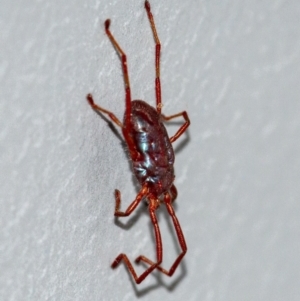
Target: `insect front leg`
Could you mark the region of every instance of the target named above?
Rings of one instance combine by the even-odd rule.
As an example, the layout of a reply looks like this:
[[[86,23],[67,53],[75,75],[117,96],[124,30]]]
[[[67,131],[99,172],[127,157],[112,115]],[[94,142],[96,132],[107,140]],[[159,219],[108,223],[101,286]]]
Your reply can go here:
[[[115,48],[121,60],[124,79],[125,87],[125,101],[126,105],[125,116],[126,116],[125,121],[125,126],[129,126],[128,125],[130,121],[131,107],[131,92],[129,79],[127,63],[127,57],[125,53],[119,45],[118,43],[112,34],[109,28],[110,26],[110,21],[111,20],[107,19],[104,24],[105,24],[105,30],[108,37]]]
[[[145,7],[150,24],[153,34],[154,40],[156,45],[155,52],[155,66],[156,76],[155,81],[156,101],[156,108],[158,113],[160,113],[162,108],[161,95],[160,73],[160,60],[161,44],[159,39],[154,21],[153,14],[152,16],[150,4],[148,1],[145,1]]]
[[[101,107],[94,102],[93,97],[91,94],[88,94],[86,98],[87,98],[87,100],[90,105],[94,110],[104,114],[107,114],[112,121],[116,124],[122,128],[123,126],[122,124],[116,116],[111,112]]]

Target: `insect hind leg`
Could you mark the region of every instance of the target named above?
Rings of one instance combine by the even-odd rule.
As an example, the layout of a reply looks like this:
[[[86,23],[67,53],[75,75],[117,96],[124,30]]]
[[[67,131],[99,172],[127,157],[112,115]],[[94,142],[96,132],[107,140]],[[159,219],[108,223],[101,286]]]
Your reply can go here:
[[[180,245],[182,250],[181,254],[180,254],[174,262],[169,270],[164,269],[164,268],[159,265],[155,268],[157,269],[161,272],[168,276],[172,276],[183,258],[187,251],[187,248],[183,233],[180,225],[173,208],[171,204],[172,201],[170,195],[167,193],[165,196],[164,201],[166,205],[168,213],[169,213],[172,219],[173,223],[178,239]],[[141,260],[142,261],[152,266],[154,263],[146,257],[144,256],[140,256],[135,260],[138,264]]]
[[[158,265],[160,263],[154,263],[145,271],[139,276],[138,277],[131,263],[126,254],[122,254],[121,252],[114,261],[111,266],[112,268],[116,268],[122,260],[123,260],[129,271],[133,277],[136,283],[138,284],[142,282]]]
[[[157,202],[151,202],[151,199],[150,202],[149,209],[149,213],[151,220],[151,221],[154,227],[155,236],[156,240],[156,250],[157,262],[153,262],[149,260],[150,267],[139,276],[138,277],[131,263],[126,254],[120,253],[113,262],[111,266],[112,268],[116,268],[122,260],[123,260],[129,271],[137,284],[141,283],[149,274],[161,264],[162,260],[162,244],[160,231],[155,213],[155,211],[157,208]],[[139,258],[145,258],[147,257],[141,256]]]

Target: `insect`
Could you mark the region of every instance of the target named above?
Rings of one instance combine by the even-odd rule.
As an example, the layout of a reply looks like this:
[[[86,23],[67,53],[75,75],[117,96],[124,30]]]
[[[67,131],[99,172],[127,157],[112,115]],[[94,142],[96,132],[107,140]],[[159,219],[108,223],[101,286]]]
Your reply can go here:
[[[186,130],[190,124],[190,120],[186,111],[181,112],[170,116],[166,116],[161,113],[162,106],[160,78],[160,60],[161,44],[159,40],[149,2],[145,0],[145,7],[152,31],[156,46],[155,51],[155,64],[156,76],[155,81],[156,103],[156,109],[142,100],[131,100],[131,94],[126,55],[115,39],[110,30],[110,19],[105,20],[105,31],[112,44],[116,50],[121,60],[125,86],[125,110],[123,123],[111,112],[101,107],[95,103],[91,94],[87,94],[87,100],[92,108],[100,113],[107,114],[114,123],[121,128],[129,153],[132,163],[133,171],[141,187],[135,199],[124,212],[120,210],[121,198],[120,190],[115,189],[115,209],[114,216],[121,217],[129,216],[136,208],[143,199],[147,200],[150,218],[154,229],[156,244],[156,259],[153,261],[142,255],[135,259],[136,263],[143,262],[149,266],[139,277],[127,255],[122,253],[117,256],[111,265],[112,268],[116,268],[122,260],[132,275],[137,284],[141,283],[152,271],[156,269],[169,276],[172,276],[187,251],[187,247],[182,230],[171,203],[177,198],[177,190],[173,183],[175,178],[173,165],[174,163],[174,154],[172,143],[178,139]],[[166,207],[168,212],[172,220],[179,242],[182,251],[172,265],[169,270],[162,268],[163,250],[160,230],[155,212],[163,203]],[[184,123],[173,136],[169,138],[163,122],[181,116],[184,118]]]

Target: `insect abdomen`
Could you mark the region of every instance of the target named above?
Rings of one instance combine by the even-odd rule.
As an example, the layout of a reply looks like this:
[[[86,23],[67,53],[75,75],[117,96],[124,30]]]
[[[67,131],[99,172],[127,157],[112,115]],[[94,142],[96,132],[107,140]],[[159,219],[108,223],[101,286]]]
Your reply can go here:
[[[151,192],[158,196],[168,190],[172,184],[174,179],[174,171],[173,167],[174,161],[174,152],[166,130],[160,116],[155,109],[143,101],[139,100],[136,100],[131,103],[132,105],[131,112],[132,110],[130,129],[130,134],[135,144],[136,149],[139,154],[139,159],[133,161],[133,169],[138,181],[142,184],[148,182]]]

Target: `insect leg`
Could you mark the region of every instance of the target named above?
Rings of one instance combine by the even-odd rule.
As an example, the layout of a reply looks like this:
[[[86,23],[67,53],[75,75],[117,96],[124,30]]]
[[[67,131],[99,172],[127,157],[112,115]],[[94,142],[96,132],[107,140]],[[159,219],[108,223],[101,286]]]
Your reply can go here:
[[[122,260],[123,260],[128,269],[132,275],[134,279],[137,284],[141,283],[149,274],[161,264],[162,260],[162,245],[161,236],[157,220],[155,213],[155,211],[157,207],[153,208],[152,206],[149,206],[149,211],[150,217],[154,227],[156,242],[156,246],[157,262],[155,263],[151,262],[151,266],[138,277],[131,263],[126,254],[119,254],[112,264],[111,266],[112,268],[116,268]],[[145,256],[140,256],[143,257]]]
[[[178,220],[176,216],[173,208],[171,204],[171,198],[169,194],[166,194],[164,199],[167,209],[167,210],[170,215],[172,219],[179,243],[181,247],[182,251],[181,253],[174,262],[170,269],[168,270],[165,269],[160,266],[157,266],[157,269],[163,273],[171,277],[174,273],[179,264],[186,253],[187,252],[187,248],[183,233],[181,229],[181,227]],[[154,263],[150,260],[144,256],[141,256],[136,259],[136,262],[143,261],[152,266]]]
[[[174,184],[173,184],[170,189],[170,190],[172,197],[172,204],[174,202],[177,197],[178,193],[176,188]]]
[[[135,209],[144,197],[147,195],[148,191],[148,186],[146,185],[144,185],[138,194],[135,199],[129,206],[126,210],[127,211],[123,212],[119,210],[121,201],[120,195],[120,191],[116,189],[115,192],[115,199],[116,203],[115,207],[115,211],[114,215],[120,217],[129,216]]]
[[[160,57],[161,45],[156,29],[153,16],[151,12],[151,8],[149,2],[145,0],[145,8],[147,12],[148,19],[149,19],[154,38],[156,46],[155,57],[155,63],[156,77],[155,81],[156,101],[156,108],[158,113],[161,113],[162,104],[161,101],[161,96],[160,75]]]
[[[122,128],[123,126],[122,124],[116,116],[111,112],[101,107],[94,103],[94,102],[93,98],[91,94],[88,94],[86,98],[92,108],[95,110],[108,115],[112,121]]]
[[[188,115],[186,111],[184,111],[170,116],[166,116],[162,115],[163,119],[167,121],[168,121],[174,118],[181,116],[184,118],[185,122],[179,129],[176,133],[175,135],[170,138],[170,142],[172,143],[178,139],[186,130],[190,124],[190,121]]]
[[[127,64],[127,60],[126,55],[117,42],[113,36],[109,29],[110,24],[110,20],[108,19],[107,19],[104,24],[105,24],[105,29],[106,33],[121,59],[125,86],[125,101],[126,105],[125,116],[126,116],[125,121],[125,127],[128,123],[129,125],[131,110],[131,94],[129,78]]]

